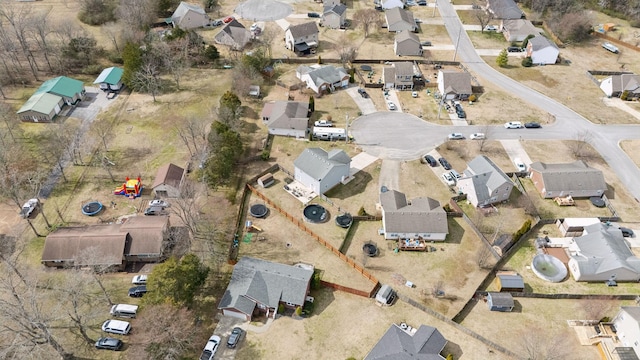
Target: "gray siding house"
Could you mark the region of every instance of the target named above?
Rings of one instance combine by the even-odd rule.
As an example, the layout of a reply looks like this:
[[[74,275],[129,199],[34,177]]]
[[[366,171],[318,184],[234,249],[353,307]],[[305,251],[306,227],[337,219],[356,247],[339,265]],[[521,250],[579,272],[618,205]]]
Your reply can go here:
[[[309,102],[279,101],[274,102],[266,103],[263,108],[261,116],[263,121],[267,125],[269,134],[281,136],[286,136],[298,138],[306,138],[309,131]]]
[[[446,213],[438,201],[428,197],[421,197],[408,201],[405,194],[394,190],[390,190],[380,194],[380,204],[382,208],[382,219],[385,239],[389,240],[402,239],[418,239],[444,241],[448,233],[448,226]]]
[[[568,264],[569,270],[576,281],[601,282],[610,280],[621,281],[631,281],[636,282],[640,280],[640,259],[634,255],[623,238],[621,231],[616,227],[602,223],[598,223],[584,227],[584,235],[574,238],[569,246],[570,258]]]
[[[255,314],[263,314],[267,317],[275,318],[280,304],[288,308],[294,309],[303,306],[310,288],[310,281],[314,271],[309,265],[301,266],[291,266],[249,257],[242,257],[234,267],[229,284],[218,306],[218,310],[224,315],[250,321]]]
[[[328,152],[320,148],[306,148],[298,157],[294,162],[295,171],[294,172],[294,178],[312,190],[317,194],[323,194],[338,184],[345,179],[349,177],[351,158],[342,150],[334,149]]]
[[[349,80],[350,76],[344,68],[331,65],[313,65],[309,66],[305,65],[300,65],[296,71],[296,75],[300,80],[305,82],[308,88],[313,90],[317,94],[322,94],[328,92],[334,91],[339,88],[347,88],[349,84]]]
[[[233,50],[242,50],[251,39],[251,33],[245,27],[235,19],[230,22],[224,25],[218,34],[214,37],[214,41],[218,44],[229,46]]]
[[[325,5],[321,21],[321,25],[328,28],[336,29],[343,28],[345,24],[346,20],[346,11],[347,7],[343,4],[336,4],[338,5],[328,6]]]
[[[395,62],[390,66],[383,67],[383,74],[382,76],[385,89],[408,90],[412,90],[414,85],[413,79],[416,73],[412,62]]]
[[[430,326],[422,325],[417,329],[408,327],[407,324],[392,324],[390,327],[366,356],[363,360],[399,360],[404,359],[427,360],[445,360],[441,353],[448,341],[444,337],[436,328]]]
[[[493,19],[520,19],[525,17],[524,12],[519,8],[514,0],[488,0],[486,6],[486,11],[493,15]]]
[[[601,81],[600,86],[601,90],[609,97],[620,97],[626,92],[627,96],[627,100],[636,99],[640,97],[640,75],[629,73],[624,73],[622,74],[609,76]]]
[[[468,166],[464,173],[462,178],[458,180],[458,190],[467,195],[467,200],[476,207],[482,207],[508,200],[513,187],[513,183],[501,169],[487,157],[483,155],[475,158],[467,164]]]
[[[638,358],[640,358],[640,307],[636,306],[622,306],[620,310],[613,320],[613,323],[617,332],[616,334],[623,347],[632,348]]]
[[[204,9],[196,5],[184,2],[180,2],[179,6],[175,10],[171,17],[171,23],[173,27],[178,27],[185,30],[204,27],[210,24],[211,20],[204,10]]]
[[[445,99],[450,100],[454,99],[467,100],[472,93],[471,78],[470,74],[464,71],[444,70],[439,70],[437,79],[438,89],[440,93]]]
[[[399,32],[405,30],[413,32],[417,31],[417,26],[414,18],[412,12],[403,9],[399,7],[395,7],[385,11],[385,16],[387,28],[389,32]]]
[[[523,19],[508,19],[501,22],[501,27],[503,35],[507,41],[512,42],[520,42],[524,40],[527,36],[532,35],[536,35],[540,34],[540,30],[535,27],[529,20]]]
[[[589,167],[582,159],[571,163],[567,163],[549,164],[541,162],[535,162],[530,165],[531,180],[536,188],[543,198],[552,198],[570,195],[575,198],[581,198],[595,196],[602,196],[607,189],[607,185],[604,178],[602,171]]]
[[[407,30],[405,30],[396,34],[394,44],[394,51],[397,56],[421,56],[423,51],[421,46],[420,41],[417,35]]]

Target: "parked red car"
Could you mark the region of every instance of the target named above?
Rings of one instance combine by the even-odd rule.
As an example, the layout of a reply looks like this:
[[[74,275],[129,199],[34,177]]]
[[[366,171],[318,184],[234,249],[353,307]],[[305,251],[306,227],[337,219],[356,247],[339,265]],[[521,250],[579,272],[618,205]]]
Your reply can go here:
[[[234,20],[234,17],[230,16],[226,18],[223,21],[225,24],[230,22]]]

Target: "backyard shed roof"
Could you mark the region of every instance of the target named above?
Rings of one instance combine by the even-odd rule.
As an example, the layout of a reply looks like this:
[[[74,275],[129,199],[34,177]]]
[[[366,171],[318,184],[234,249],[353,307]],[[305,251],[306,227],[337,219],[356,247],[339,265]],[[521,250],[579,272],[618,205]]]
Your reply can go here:
[[[519,275],[503,274],[499,274],[496,276],[502,289],[524,289],[525,286],[523,278]]]
[[[39,93],[36,93],[29,98],[17,112],[19,114],[28,111],[34,111],[39,113],[48,114],[52,112],[59,103],[62,98],[60,96],[43,92]]]
[[[111,67],[103,70],[93,83],[94,84],[104,83],[112,85],[117,85],[121,80],[123,72],[122,68],[115,67]]]
[[[493,306],[504,308],[512,308],[514,305],[514,301],[512,296],[510,293],[490,292],[486,296]]]

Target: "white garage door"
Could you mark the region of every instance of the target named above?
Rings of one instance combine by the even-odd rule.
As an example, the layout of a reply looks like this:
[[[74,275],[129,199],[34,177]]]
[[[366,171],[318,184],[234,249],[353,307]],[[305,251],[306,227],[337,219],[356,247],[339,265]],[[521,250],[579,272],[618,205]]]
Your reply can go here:
[[[237,318],[247,321],[249,320],[245,314],[230,310],[225,310],[227,309],[223,310],[223,315],[226,316]]]

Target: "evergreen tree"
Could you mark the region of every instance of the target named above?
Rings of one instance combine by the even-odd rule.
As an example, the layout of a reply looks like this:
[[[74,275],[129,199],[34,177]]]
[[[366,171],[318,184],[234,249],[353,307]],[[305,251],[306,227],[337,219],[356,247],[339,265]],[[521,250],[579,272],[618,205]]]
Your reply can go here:
[[[496,59],[496,62],[498,66],[502,67],[506,67],[508,64],[508,56],[507,49],[503,49],[500,53]]]
[[[143,61],[143,53],[139,46],[131,42],[127,42],[123,50],[122,54],[123,64],[124,62],[122,79],[123,83],[129,87],[133,87],[133,81],[135,73],[142,67]]]

